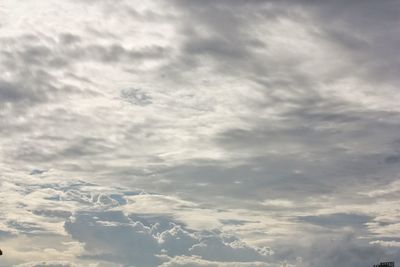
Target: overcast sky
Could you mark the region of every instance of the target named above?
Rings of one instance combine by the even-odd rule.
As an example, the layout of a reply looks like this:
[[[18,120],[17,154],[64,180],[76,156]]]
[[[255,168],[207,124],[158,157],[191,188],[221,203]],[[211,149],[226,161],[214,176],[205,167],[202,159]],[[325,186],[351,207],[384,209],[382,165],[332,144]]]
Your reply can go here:
[[[0,259],[0,266],[39,267],[154,267],[197,266],[228,267],[330,267],[337,266],[368,267],[381,261],[400,260],[400,75],[400,1],[396,0],[270,0],[0,0],[0,246],[4,254]]]

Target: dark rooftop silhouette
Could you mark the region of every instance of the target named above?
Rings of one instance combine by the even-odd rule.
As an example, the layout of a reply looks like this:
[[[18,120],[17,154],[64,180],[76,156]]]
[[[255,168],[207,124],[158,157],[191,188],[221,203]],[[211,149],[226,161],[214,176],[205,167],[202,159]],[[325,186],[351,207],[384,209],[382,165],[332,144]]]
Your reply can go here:
[[[393,262],[381,262],[380,264],[372,266],[375,267],[395,267],[395,263]]]

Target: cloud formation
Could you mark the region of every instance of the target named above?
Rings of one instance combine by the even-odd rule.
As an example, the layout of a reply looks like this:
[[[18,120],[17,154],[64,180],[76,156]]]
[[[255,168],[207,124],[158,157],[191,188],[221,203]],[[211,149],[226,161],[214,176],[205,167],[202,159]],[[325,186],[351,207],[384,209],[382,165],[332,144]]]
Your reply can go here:
[[[398,179],[400,156],[398,71],[400,63],[396,54],[399,46],[398,27],[400,6],[396,0],[370,1],[311,1],[227,0],[119,1],[67,0],[20,1],[6,0],[0,4],[0,198],[0,242],[4,252],[0,266],[288,266],[297,267],[346,265],[367,266],[382,260],[399,260],[399,186]]]

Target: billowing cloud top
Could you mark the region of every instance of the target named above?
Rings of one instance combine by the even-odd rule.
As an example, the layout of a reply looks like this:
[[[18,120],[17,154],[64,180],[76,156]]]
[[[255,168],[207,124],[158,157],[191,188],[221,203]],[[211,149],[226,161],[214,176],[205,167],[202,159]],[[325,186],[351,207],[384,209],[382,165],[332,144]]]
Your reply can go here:
[[[278,267],[347,266],[366,267],[383,260],[400,260],[400,183],[398,179],[400,168],[400,99],[398,71],[400,64],[397,50],[400,45],[400,2],[395,0],[280,1],[258,0],[156,0],[152,1],[104,0],[2,0],[0,7],[0,245],[4,254],[0,259],[0,266],[139,266],[255,266]]]

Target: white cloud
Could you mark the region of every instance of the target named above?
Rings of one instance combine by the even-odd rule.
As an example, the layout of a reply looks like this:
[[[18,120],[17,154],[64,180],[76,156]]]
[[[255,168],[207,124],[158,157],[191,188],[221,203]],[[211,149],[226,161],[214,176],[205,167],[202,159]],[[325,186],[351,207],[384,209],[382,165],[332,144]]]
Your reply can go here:
[[[179,256],[173,258],[168,262],[162,264],[160,267],[170,267],[174,266],[179,267],[177,266],[184,267],[199,267],[203,266],[216,267],[225,267],[229,266],[236,267],[248,267],[252,266],[257,267],[280,267],[284,265],[274,265],[266,263],[260,262],[252,262],[248,263],[238,262],[231,262],[227,263],[211,261],[204,260],[198,257],[193,257]]]
[[[400,247],[400,242],[395,241],[391,241],[375,240],[377,241],[372,241],[369,243],[374,244],[375,244],[385,247]]]
[[[294,207],[294,203],[292,201],[285,199],[268,199],[261,203],[266,206],[278,207],[285,208],[289,208]]]

